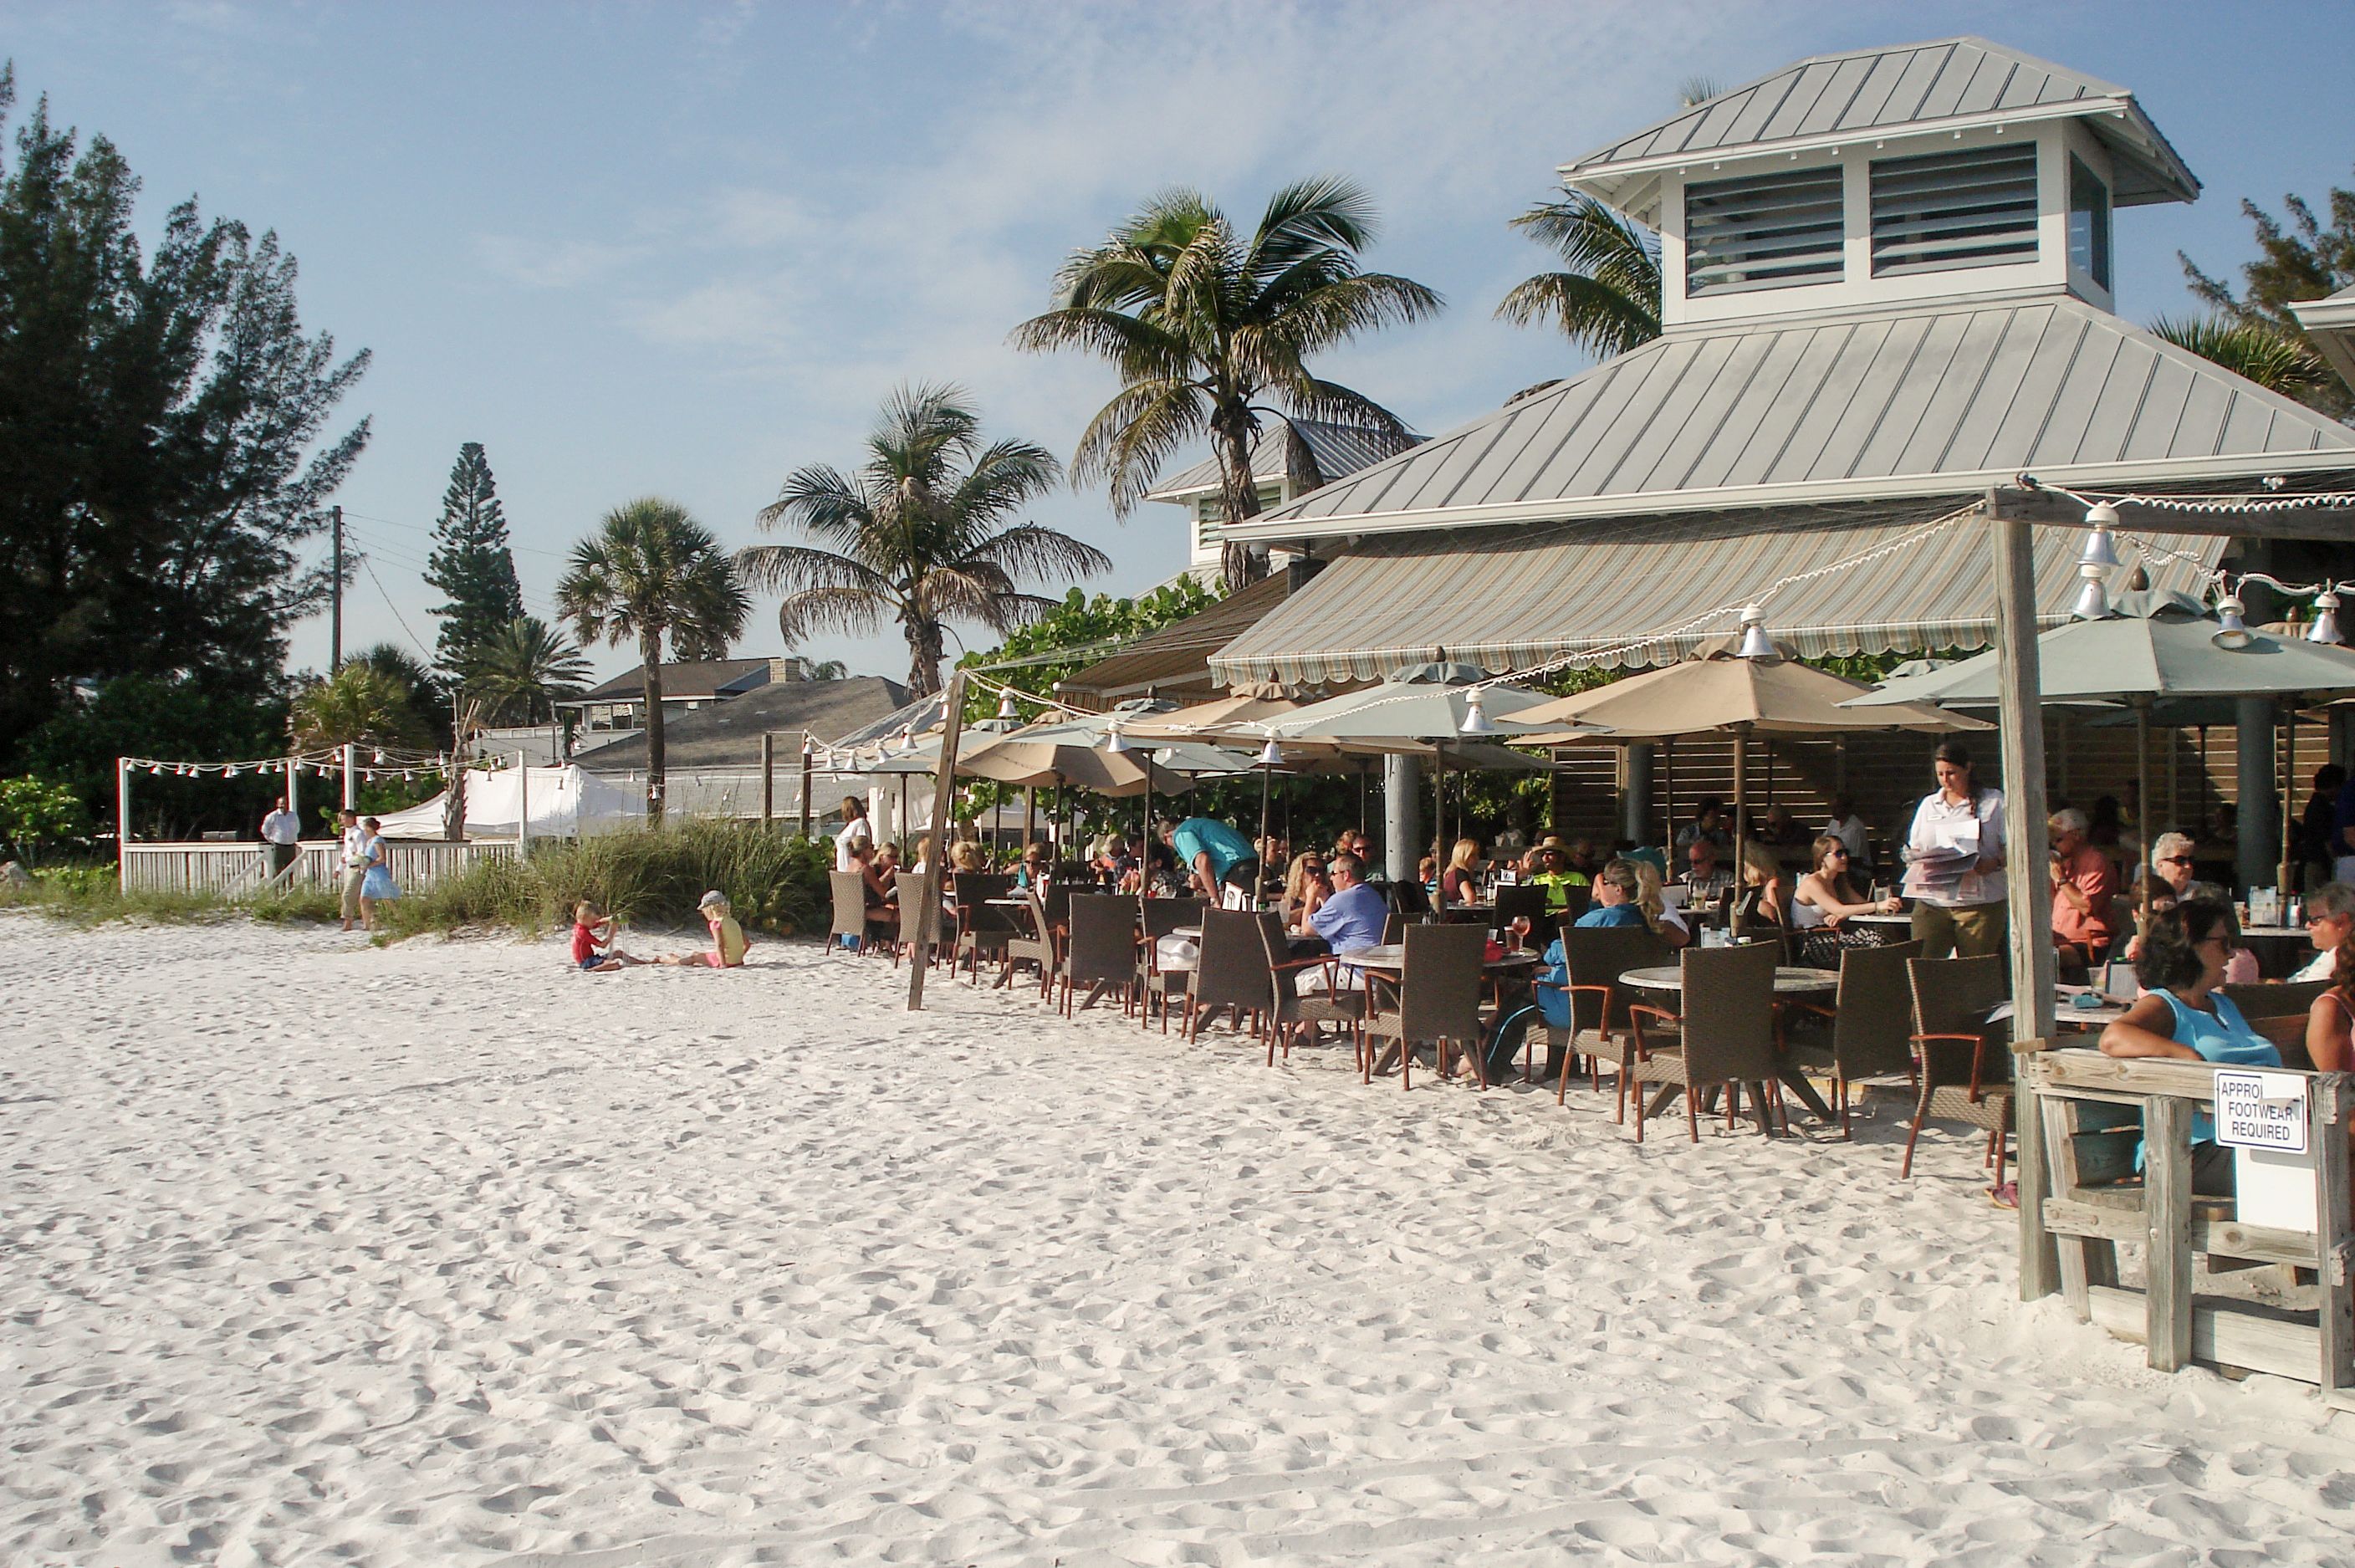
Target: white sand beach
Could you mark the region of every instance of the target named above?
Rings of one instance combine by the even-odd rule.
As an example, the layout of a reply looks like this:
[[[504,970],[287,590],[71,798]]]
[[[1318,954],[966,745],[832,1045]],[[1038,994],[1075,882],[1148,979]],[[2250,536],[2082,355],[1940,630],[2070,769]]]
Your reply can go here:
[[[902,1010],[905,971],[798,944],[760,944],[744,973],[570,974],[557,944],[421,941],[380,950],[326,930],[229,924],[82,933],[5,915],[0,1164],[0,1560],[14,1565],[989,1563],[2346,1563],[2355,1520],[2355,1436],[2296,1384],[2148,1372],[2137,1348],[2012,1299],[2009,1216],[1986,1201],[1974,1136],[1932,1134],[1912,1183],[1899,1183],[1890,1108],[1853,1144],[1658,1126],[1641,1149],[1611,1123],[1609,1097],[1358,1083],[1342,1051],[1270,1070],[1241,1041],[1189,1047],[1103,1012],[1068,1025],[1030,1000],[934,979],[925,1014]]]

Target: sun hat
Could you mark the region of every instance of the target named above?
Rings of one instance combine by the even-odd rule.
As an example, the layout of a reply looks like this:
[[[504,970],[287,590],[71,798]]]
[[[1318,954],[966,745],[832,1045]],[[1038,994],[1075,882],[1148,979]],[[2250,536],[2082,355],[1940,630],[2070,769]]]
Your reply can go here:
[[[723,904],[728,901],[724,894],[716,889],[704,893],[698,901],[698,908],[702,909],[716,904]]]

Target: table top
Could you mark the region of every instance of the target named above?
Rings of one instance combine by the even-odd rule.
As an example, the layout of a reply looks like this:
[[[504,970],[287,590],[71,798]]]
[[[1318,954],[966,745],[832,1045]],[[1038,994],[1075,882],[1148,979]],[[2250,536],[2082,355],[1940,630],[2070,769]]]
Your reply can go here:
[[[1839,975],[1834,970],[1801,966],[1777,965],[1774,976],[1774,991],[1778,994],[1798,994],[1837,989]],[[1658,966],[1629,969],[1621,976],[1622,982],[1639,988],[1679,992],[1682,986],[1681,966]]]
[[[1865,913],[1849,916],[1847,923],[1902,926],[1910,927],[1912,920],[1911,913],[1902,912],[1894,913]]]
[[[2309,934],[2305,926],[2261,925],[2245,925],[2240,928],[2243,937],[2271,939],[2305,938]]]
[[[2073,998],[2080,995],[2094,994],[2089,987],[2062,986],[2056,988],[2055,1027],[2061,1029],[2093,1029],[2101,1027],[2124,1016],[2131,1003],[2106,999],[2099,1006],[2088,1008],[2074,1005]],[[1991,1010],[1987,1017],[1990,1022],[2004,1021],[2015,1017],[2013,1002],[2006,1000]]]
[[[1375,944],[1333,955],[1342,963],[1363,968],[1402,969],[1405,958],[1405,945],[1401,944]],[[1500,958],[1486,961],[1484,967],[1497,969],[1538,964],[1540,956],[1535,954],[1508,952]]]

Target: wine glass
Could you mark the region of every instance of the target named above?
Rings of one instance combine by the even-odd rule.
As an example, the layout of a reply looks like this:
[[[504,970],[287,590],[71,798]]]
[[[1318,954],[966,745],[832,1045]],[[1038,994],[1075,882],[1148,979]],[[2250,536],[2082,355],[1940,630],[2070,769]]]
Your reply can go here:
[[[1525,948],[1531,927],[1530,918],[1526,914],[1519,914],[1513,917],[1508,924],[1513,937],[1516,949]]]

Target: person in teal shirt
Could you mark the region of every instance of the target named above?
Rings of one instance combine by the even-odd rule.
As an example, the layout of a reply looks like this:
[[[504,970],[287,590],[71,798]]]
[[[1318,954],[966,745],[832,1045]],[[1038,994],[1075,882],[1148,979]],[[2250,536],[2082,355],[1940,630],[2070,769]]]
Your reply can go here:
[[[2105,1026],[2100,1043],[2103,1053],[2115,1057],[2155,1057],[2248,1066],[2280,1067],[2279,1050],[2252,1029],[2232,1001],[2217,991],[2238,939],[2232,910],[2219,901],[2194,896],[2153,917],[2135,965],[2145,992],[2121,1018]],[[2211,1117],[2195,1114],[2190,1131],[2194,1192],[2227,1196],[2233,1191],[2234,1163],[2231,1151],[2217,1144]]]
[[[1641,887],[1633,865],[1625,860],[1613,860],[1597,874],[1593,886],[1593,901],[1591,907],[1576,920],[1575,925],[1585,928],[1644,926],[1647,924],[1638,902]]]
[[[1259,857],[1249,839],[1231,825],[1215,819],[1190,817],[1164,827],[1163,837],[1171,847],[1182,872],[1188,875],[1192,890],[1217,904],[1221,885],[1231,885],[1250,892],[1255,889],[1260,865]]]

